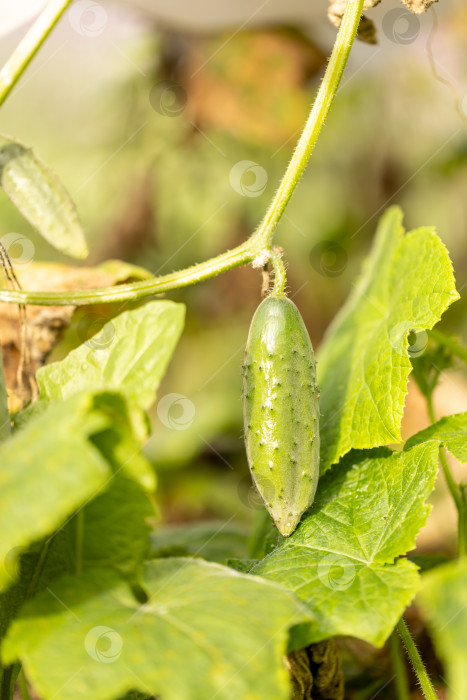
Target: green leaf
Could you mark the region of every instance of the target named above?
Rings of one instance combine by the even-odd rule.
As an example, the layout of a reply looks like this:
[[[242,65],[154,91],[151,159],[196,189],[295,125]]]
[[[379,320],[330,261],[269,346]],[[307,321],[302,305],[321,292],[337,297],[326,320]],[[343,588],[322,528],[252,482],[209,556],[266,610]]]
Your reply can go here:
[[[416,357],[426,343],[424,331],[431,328],[440,318],[444,310],[458,298],[451,263],[445,247],[432,228],[421,228],[404,235],[401,210],[394,206],[385,213],[380,222],[372,251],[354,291],[332,324],[319,354],[318,377],[321,389],[320,407],[323,417],[321,421],[322,472],[352,448],[369,448],[401,441],[400,427],[411,364],[409,356]],[[412,329],[419,334],[408,352],[408,335]]]
[[[90,435],[106,427],[107,420],[103,414],[91,413],[92,399],[89,395],[81,395],[52,408],[29,423],[28,427],[3,444],[0,450],[0,530],[2,534],[0,541],[0,587],[12,582],[8,570],[8,562],[13,565],[17,548],[26,546],[54,530],[77,508],[105,484],[111,473],[108,463],[98,450],[89,440]]]
[[[37,373],[37,380],[42,398],[51,400],[65,398],[84,389],[96,391],[106,389],[119,391],[141,408],[146,409],[153,403],[156,390],[165,371],[183,328],[185,309],[184,305],[168,301],[154,301],[136,309],[124,312],[106,324],[96,336],[71,352],[64,360],[42,367]]]
[[[26,599],[47,587],[53,587],[53,581],[64,574],[75,573],[78,567],[80,571],[102,567],[113,569],[135,582],[150,548],[149,527],[145,519],[155,513],[144,489],[120,469],[110,478],[99,495],[70,517],[69,521],[52,536],[35,543],[27,549],[20,547],[10,552],[5,561],[5,567],[12,584],[0,594],[0,640]]]
[[[93,568],[113,568],[128,576],[135,576],[142,564],[150,549],[150,528],[145,519],[155,514],[147,494],[142,487],[123,471],[119,470],[103,492],[85,506],[80,513],[82,532],[81,565],[83,570]],[[70,536],[75,537],[75,522],[70,522],[69,527]]]
[[[2,639],[11,621],[17,614],[21,606],[28,597],[50,585],[54,578],[61,576],[74,570],[74,561],[73,552],[70,548],[69,534],[65,527],[48,539],[34,543],[28,550],[19,549],[15,554],[20,556],[7,556],[6,566],[12,585],[0,594],[0,639]]]
[[[2,351],[0,346],[0,443],[11,435],[11,422],[8,409],[8,399],[3,368]]]
[[[166,555],[170,550],[177,550],[180,555],[183,551],[183,556],[198,556],[210,561],[225,563],[228,558],[248,558],[248,530],[242,527],[216,521],[199,523],[193,523],[188,526],[175,526],[159,529],[151,533],[151,556],[155,558]]]
[[[28,148],[22,144],[0,136],[0,183],[9,198],[21,213],[38,232],[55,248],[75,258],[85,258],[89,252],[81,225],[74,205],[64,186],[51,170]]]
[[[154,489],[154,478],[150,466],[139,453],[139,446],[116,409],[124,400],[117,395],[107,394],[97,395],[83,393],[51,406],[37,417],[31,419],[27,426],[0,447],[0,530],[2,534],[0,541],[0,588],[7,586],[12,582],[11,570],[23,548],[51,533],[58,527],[78,508],[109,486],[114,472],[122,470],[130,477],[139,481],[145,489]]]
[[[409,449],[415,445],[423,443],[432,440],[436,440],[445,447],[455,458],[464,463],[467,462],[467,413],[460,413],[444,417],[426,429],[417,433],[407,440],[404,449]]]
[[[352,635],[378,646],[384,643],[420,585],[417,567],[406,560],[396,558],[413,548],[417,532],[425,522],[430,508],[424,501],[432,491],[437,470],[437,443],[431,442],[404,453],[392,453],[384,447],[368,452],[351,452],[339,465],[321,479],[313,506],[293,535],[254,568],[252,573],[266,577],[291,588],[309,607],[318,621],[309,643],[319,641],[335,635]]]
[[[239,574],[228,568],[194,559],[164,559],[147,564],[141,583],[148,597],[147,603],[139,604],[118,576],[106,570],[95,570],[78,577],[65,577],[55,583],[50,593],[46,591],[25,606],[20,617],[12,625],[1,651],[5,664],[20,659],[30,680],[42,698],[60,700],[112,700],[133,688],[171,700],[233,700],[237,698],[287,700],[289,696],[288,677],[281,658],[286,649],[289,627],[308,618],[301,604],[283,588],[257,578]]]
[[[447,671],[447,685],[449,689],[449,698],[467,698],[467,667],[466,663],[467,649],[467,557],[458,561],[442,566],[422,577],[422,590],[420,594],[419,601],[422,611],[427,620],[432,635],[436,650]]]

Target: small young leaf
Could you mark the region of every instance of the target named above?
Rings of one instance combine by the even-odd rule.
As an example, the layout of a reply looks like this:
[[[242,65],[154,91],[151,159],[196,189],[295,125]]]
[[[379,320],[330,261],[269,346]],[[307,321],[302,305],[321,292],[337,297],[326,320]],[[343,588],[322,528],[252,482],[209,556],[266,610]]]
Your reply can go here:
[[[422,577],[422,588],[419,599],[420,606],[431,630],[437,653],[444,664],[448,678],[449,697],[462,699],[467,697],[467,666],[466,662],[467,646],[467,559],[463,558],[457,562],[450,563],[428,573]]]
[[[192,559],[164,559],[146,564],[141,584],[149,600],[140,606],[118,575],[107,570],[90,571],[79,577],[64,577],[25,606],[19,618],[12,624],[2,649],[4,663],[10,663],[19,658],[36,691],[46,700],[113,700],[131,689],[136,689],[171,700],[231,700],[235,698],[287,700],[290,693],[287,674],[282,662],[290,626],[310,618],[298,600],[284,588],[257,578],[240,574],[226,567]]]
[[[409,358],[423,352],[424,331],[437,323],[445,309],[458,298],[451,263],[446,249],[432,228],[421,228],[404,235],[401,210],[393,206],[385,213],[380,222],[372,251],[356,288],[332,324],[320,351],[318,369],[318,382],[321,388],[321,468],[323,472],[352,448],[369,448],[401,441],[400,427],[411,364]],[[407,350],[408,336],[414,330],[415,343]]]
[[[75,258],[85,258],[89,253],[82,228],[74,205],[64,186],[46,165],[28,148],[22,144],[0,136],[0,184],[9,198],[21,213],[38,232],[52,245],[59,250]]]
[[[184,305],[168,301],[153,301],[136,309],[124,312],[107,323],[97,335],[71,352],[64,360],[42,367],[37,373],[37,377],[41,398],[50,400],[64,398],[84,389],[95,391],[107,389],[121,392],[136,405],[146,410],[153,402],[156,390],[165,371],[183,328],[185,309]]]
[[[409,449],[416,445],[432,440],[436,440],[445,447],[455,458],[464,463],[467,462],[467,413],[460,413],[444,417],[426,429],[417,433],[407,440],[404,449]]]
[[[383,644],[418,589],[419,579],[416,566],[404,559],[397,559],[414,546],[416,534],[425,522],[430,509],[425,500],[433,489],[437,468],[438,449],[434,441],[405,452],[393,453],[384,448],[366,452],[352,452],[334,469],[321,479],[313,506],[293,535],[254,568],[252,573],[269,578],[290,588],[307,604],[318,621],[308,643],[315,642],[337,635],[352,635],[378,646]]]

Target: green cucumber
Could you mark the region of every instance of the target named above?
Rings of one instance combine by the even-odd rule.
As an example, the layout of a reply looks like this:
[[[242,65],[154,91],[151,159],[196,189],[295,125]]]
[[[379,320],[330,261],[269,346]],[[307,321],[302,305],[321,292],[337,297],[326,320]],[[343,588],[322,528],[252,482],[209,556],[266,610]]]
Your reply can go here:
[[[295,304],[288,297],[271,295],[261,303],[252,319],[246,348],[243,372],[244,428],[247,457],[253,479],[280,533],[287,537],[294,531],[303,513],[313,502],[319,475],[319,411],[315,361],[312,345],[302,318]]]

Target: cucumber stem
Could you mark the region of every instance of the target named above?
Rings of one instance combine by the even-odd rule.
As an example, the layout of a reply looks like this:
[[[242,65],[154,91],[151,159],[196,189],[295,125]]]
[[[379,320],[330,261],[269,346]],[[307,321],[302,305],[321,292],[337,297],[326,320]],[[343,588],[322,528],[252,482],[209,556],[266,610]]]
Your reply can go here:
[[[274,271],[274,285],[272,293],[272,296],[279,297],[285,297],[286,273],[285,265],[280,251],[278,248],[274,248],[271,257],[271,261]]]

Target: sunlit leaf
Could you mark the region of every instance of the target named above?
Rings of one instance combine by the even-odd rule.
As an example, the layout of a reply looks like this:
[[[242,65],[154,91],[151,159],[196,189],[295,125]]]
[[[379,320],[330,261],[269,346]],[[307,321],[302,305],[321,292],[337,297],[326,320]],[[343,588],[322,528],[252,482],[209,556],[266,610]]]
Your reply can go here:
[[[319,353],[318,376],[320,386],[322,466],[322,472],[352,448],[369,448],[401,441],[400,427],[411,366],[410,358],[422,352],[427,340],[425,330],[432,328],[449,305],[458,298],[451,263],[446,249],[432,228],[420,228],[405,234],[402,225],[402,214],[399,208],[393,206],[382,217],[371,254],[365,264],[364,271],[353,292],[331,326]],[[408,349],[409,335],[412,343]]]
[[[104,570],[91,571],[79,577],[65,577],[25,606],[21,616],[13,623],[3,646],[3,660],[7,663],[20,659],[30,680],[42,698],[59,700],[113,700],[133,688],[169,700],[233,700],[238,698],[288,700],[290,691],[283,660],[290,626],[307,619],[307,613],[294,596],[281,587],[254,577],[242,575],[226,567],[193,559],[164,559],[146,564],[141,584],[149,600],[140,605],[117,575]]]
[[[92,390],[107,389],[119,391],[141,408],[146,409],[153,403],[156,390],[165,371],[181,333],[184,324],[185,306],[168,301],[153,301],[139,308],[123,312],[103,326],[99,333],[68,354],[64,360],[45,366],[38,371],[37,377],[41,398],[54,400],[64,398],[84,389]]]
[[[321,479],[314,504],[293,535],[250,571],[289,587],[308,605],[319,623],[308,641],[318,641],[336,635],[352,635],[380,647],[385,642],[404,610],[419,588],[419,576],[415,565],[400,557],[413,548],[418,531],[425,522],[430,508],[425,502],[432,490],[437,470],[438,449],[433,441],[404,453],[392,453],[384,448],[369,452],[352,452],[336,467]]]

